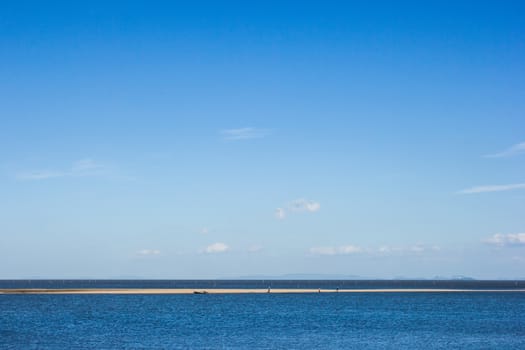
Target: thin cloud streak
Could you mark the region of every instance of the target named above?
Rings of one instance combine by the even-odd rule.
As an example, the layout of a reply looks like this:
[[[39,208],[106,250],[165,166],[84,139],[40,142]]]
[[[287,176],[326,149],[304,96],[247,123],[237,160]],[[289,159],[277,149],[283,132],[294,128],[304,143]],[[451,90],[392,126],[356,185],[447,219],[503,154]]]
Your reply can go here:
[[[289,208],[289,209],[293,211],[304,212],[304,211],[309,212],[315,212],[320,210],[320,203],[312,200],[302,199],[297,199],[290,203]]]
[[[507,246],[525,246],[525,233],[505,234],[498,233],[488,238],[483,240],[483,242],[488,244],[502,247]]]
[[[40,180],[56,178],[67,176],[67,173],[58,171],[43,170],[41,171],[36,171],[20,173],[16,175],[16,179],[21,180]]]
[[[466,189],[456,192],[459,194],[473,194],[491,192],[496,192],[509,191],[514,190],[525,189],[525,183],[519,183],[517,184],[497,185],[479,186]]]
[[[137,254],[143,256],[149,256],[160,255],[160,250],[154,249],[145,249],[138,251]]]
[[[265,129],[262,129],[250,127],[243,127],[245,128],[227,129],[221,130],[221,134],[223,135],[223,139],[235,141],[262,138],[268,135],[269,131]]]
[[[88,158],[79,160],[73,163],[69,169],[56,171],[57,170],[47,170],[33,171],[16,174],[16,178],[19,180],[43,180],[56,178],[71,177],[76,177],[95,176],[104,174],[107,170],[106,167],[98,163],[91,159]]]
[[[203,252],[208,254],[219,253],[223,253],[229,250],[229,246],[224,243],[218,242],[216,243],[214,243],[206,247],[203,251]]]
[[[275,211],[275,217],[280,220],[284,219],[286,217],[286,213],[284,209],[282,208],[277,208]]]
[[[318,211],[322,208],[319,202],[302,198],[295,200],[291,202],[284,208],[280,207],[275,209],[274,216],[275,214],[276,219],[282,220],[287,217],[288,213],[292,213],[296,212],[298,213],[302,212],[313,213]]]
[[[332,246],[323,246],[313,247],[309,249],[309,253],[313,255],[335,256],[336,255],[365,254],[373,256],[382,255],[403,255],[407,254],[414,255],[418,255],[430,252],[437,252],[442,249],[437,245],[430,246],[423,244],[416,244],[411,246],[399,247],[384,245],[382,245],[377,248],[366,248],[354,245]]]
[[[501,152],[494,154],[485,155],[484,157],[489,158],[499,158],[516,156],[521,154],[525,154],[525,142],[521,142],[521,143],[516,144]]]
[[[347,245],[345,246],[333,247],[329,246],[319,247],[313,247],[309,250],[311,254],[316,255],[346,255],[360,253],[364,250],[360,247],[352,245]]]

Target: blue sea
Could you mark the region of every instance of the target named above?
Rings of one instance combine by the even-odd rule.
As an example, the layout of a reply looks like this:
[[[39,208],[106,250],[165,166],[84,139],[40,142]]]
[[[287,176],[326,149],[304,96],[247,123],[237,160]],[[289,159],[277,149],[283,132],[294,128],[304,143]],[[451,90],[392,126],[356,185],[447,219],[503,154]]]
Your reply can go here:
[[[503,289],[507,292],[411,293],[354,293],[153,295],[0,295],[0,349],[525,349],[525,293],[511,290],[524,287],[524,281],[230,281],[20,281],[0,281],[0,288],[91,288],[258,288],[263,286],[277,288],[351,288],[445,288]]]

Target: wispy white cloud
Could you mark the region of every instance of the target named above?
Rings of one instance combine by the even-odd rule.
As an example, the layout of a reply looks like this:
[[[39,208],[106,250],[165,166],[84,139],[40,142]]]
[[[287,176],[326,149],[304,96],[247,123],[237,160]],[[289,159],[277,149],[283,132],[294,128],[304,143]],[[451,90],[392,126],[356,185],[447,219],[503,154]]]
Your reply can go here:
[[[307,212],[311,213],[316,212],[320,210],[321,206],[319,202],[313,200],[309,200],[302,198],[291,201],[284,207],[286,208],[280,207],[275,209],[275,217],[278,219],[284,219],[289,213],[294,212]]]
[[[269,133],[268,129],[264,129],[249,127],[242,127],[244,128],[225,129],[220,132],[225,140],[246,140],[253,139],[262,138],[268,135]]]
[[[483,240],[485,243],[502,247],[505,246],[525,246],[525,233],[504,234],[498,233],[488,238]]]
[[[408,254],[406,253],[418,254],[426,252],[436,252],[441,250],[440,246],[434,245],[428,245],[419,243],[414,245],[406,246],[395,246],[383,245],[376,249],[367,250],[371,253],[388,254]]]
[[[352,245],[344,245],[346,246],[341,246],[337,248],[338,252],[341,254],[350,254],[359,253],[363,251],[364,250],[360,247]]]
[[[160,250],[154,249],[143,249],[137,252],[137,254],[141,256],[149,256],[160,255]]]
[[[55,178],[70,177],[97,176],[105,173],[108,169],[103,165],[91,159],[87,158],[86,159],[82,159],[75,162],[67,169],[61,170],[42,170],[23,172],[16,175],[16,178],[20,180],[42,180]]]
[[[309,212],[315,212],[320,210],[320,203],[312,200],[302,199],[299,199],[292,201],[289,206],[289,209],[293,211],[304,212],[304,211]]]
[[[485,157],[490,158],[496,158],[509,157],[516,156],[521,154],[525,154],[525,142],[523,142],[514,145],[503,151],[498,153],[493,154],[485,155]]]
[[[313,247],[309,250],[311,254],[316,255],[346,255],[360,253],[364,251],[361,247],[352,245],[343,245],[345,246],[332,247],[334,246],[329,246]]]
[[[459,191],[458,194],[473,194],[490,192],[494,192],[509,191],[514,190],[525,189],[525,183],[519,183],[517,184],[497,185],[493,185],[481,186],[473,187],[462,190]]]
[[[399,255],[403,255],[410,254],[408,255],[427,253],[440,251],[442,249],[437,246],[431,246],[423,244],[416,244],[409,246],[396,246],[382,245],[377,248],[367,248],[355,245],[333,246],[322,246],[310,248],[309,252],[314,255],[343,255],[356,254],[360,253],[370,255],[388,255],[392,254]]]
[[[71,172],[74,173],[81,174],[92,173],[92,172],[101,170],[103,167],[102,165],[89,158],[85,158],[87,159],[82,159],[75,162],[73,164],[71,168]]]
[[[281,220],[285,218],[286,216],[286,214],[285,209],[281,208],[277,208],[275,211],[275,216],[277,219],[281,219]]]
[[[229,250],[229,246],[224,243],[218,242],[216,243],[214,243],[206,247],[203,251],[205,253],[211,254],[212,253],[221,253],[225,252]]]
[[[19,180],[41,180],[46,179],[57,178],[66,176],[65,172],[46,170],[41,170],[37,171],[33,171],[20,173],[15,176]]]
[[[393,251],[392,247],[385,245],[378,247],[378,252],[381,253],[389,253]]]

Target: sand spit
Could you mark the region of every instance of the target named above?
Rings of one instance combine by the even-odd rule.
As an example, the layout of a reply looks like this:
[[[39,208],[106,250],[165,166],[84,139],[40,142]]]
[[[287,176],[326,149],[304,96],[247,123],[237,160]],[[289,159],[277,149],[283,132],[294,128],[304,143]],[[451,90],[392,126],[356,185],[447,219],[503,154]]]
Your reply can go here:
[[[0,294],[269,294],[288,294],[311,293],[448,293],[471,292],[525,292],[525,289],[428,289],[334,289],[269,289],[238,289],[146,289],[142,288],[132,289],[114,289],[95,288],[91,289],[0,289]]]

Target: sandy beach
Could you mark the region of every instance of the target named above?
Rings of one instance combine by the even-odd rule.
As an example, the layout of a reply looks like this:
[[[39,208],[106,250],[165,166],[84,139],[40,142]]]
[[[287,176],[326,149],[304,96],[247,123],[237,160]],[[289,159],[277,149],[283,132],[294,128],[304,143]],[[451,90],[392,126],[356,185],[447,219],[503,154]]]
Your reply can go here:
[[[98,288],[94,289],[0,289],[0,294],[269,294],[288,294],[311,293],[437,293],[435,292],[444,293],[477,292],[483,293],[490,292],[525,292],[525,289],[450,289],[338,289],[271,289],[269,292],[268,289],[172,289],[147,289],[143,288],[131,289],[109,289]]]

